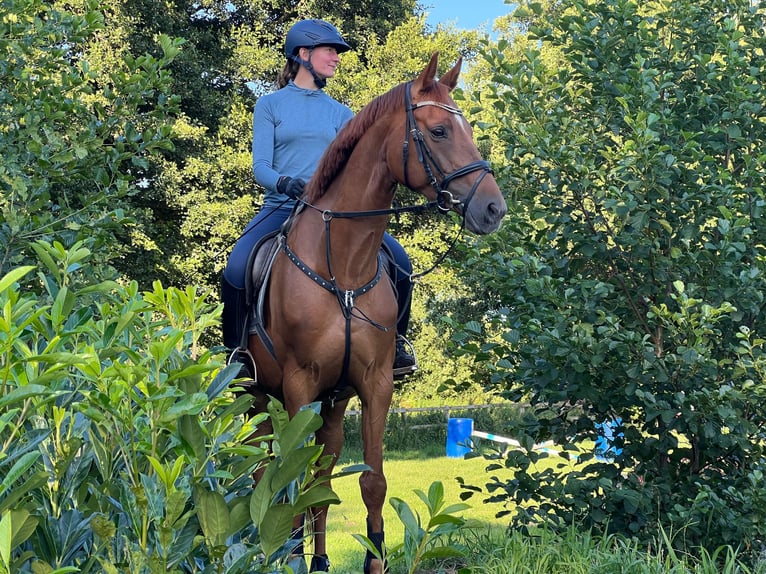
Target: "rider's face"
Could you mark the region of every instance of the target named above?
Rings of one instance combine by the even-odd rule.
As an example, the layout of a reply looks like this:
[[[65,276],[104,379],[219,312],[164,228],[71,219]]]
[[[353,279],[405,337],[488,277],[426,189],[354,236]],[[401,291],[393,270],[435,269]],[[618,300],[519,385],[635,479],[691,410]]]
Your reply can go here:
[[[315,71],[320,77],[327,78],[333,77],[340,60],[339,54],[335,48],[330,46],[317,46],[311,51],[306,48],[300,48],[300,56],[303,60],[309,60]]]

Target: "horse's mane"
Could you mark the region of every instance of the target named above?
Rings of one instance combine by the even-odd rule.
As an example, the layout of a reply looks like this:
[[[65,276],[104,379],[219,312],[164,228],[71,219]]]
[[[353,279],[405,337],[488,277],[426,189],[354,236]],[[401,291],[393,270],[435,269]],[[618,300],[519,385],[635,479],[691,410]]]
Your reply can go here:
[[[408,88],[408,83],[402,83],[374,99],[349,121],[325,151],[312,178],[307,185],[306,194],[306,200],[311,204],[323,195],[328,187],[345,165],[356,144],[364,134],[382,115],[404,107],[404,90]]]
[[[407,84],[402,83],[374,99],[346,124],[333,141],[324,152],[315,172],[307,186],[306,200],[310,203],[316,200],[323,195],[328,187],[345,165],[352,151],[362,136],[378,119],[382,115],[404,105],[404,96],[403,92]]]

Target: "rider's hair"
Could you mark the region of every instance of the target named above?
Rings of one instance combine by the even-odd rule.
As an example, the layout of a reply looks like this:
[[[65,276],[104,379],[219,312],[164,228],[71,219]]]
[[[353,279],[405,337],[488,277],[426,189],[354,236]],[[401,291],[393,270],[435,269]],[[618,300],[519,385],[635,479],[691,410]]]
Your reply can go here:
[[[281,89],[288,84],[290,80],[294,80],[298,72],[300,65],[298,62],[288,59],[285,64],[278,77],[277,82],[277,87]]]

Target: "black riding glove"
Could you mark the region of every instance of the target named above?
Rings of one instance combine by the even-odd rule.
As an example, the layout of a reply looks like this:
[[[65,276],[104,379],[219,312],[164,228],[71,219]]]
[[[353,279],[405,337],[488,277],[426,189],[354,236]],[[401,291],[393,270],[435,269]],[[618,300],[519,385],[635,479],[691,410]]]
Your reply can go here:
[[[277,186],[277,191],[293,199],[297,199],[304,193],[305,183],[302,179],[292,178],[288,176],[282,176],[278,179]]]

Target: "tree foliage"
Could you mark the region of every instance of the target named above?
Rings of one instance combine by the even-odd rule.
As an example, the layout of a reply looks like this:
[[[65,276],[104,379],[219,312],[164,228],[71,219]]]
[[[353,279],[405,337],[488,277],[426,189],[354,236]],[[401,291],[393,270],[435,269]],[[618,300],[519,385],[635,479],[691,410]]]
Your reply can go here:
[[[31,244],[38,239],[59,240],[66,246],[83,239],[103,253],[103,263],[118,252],[116,236],[127,217],[124,209],[129,194],[135,190],[136,173],[145,168],[152,154],[171,147],[169,118],[175,113],[177,101],[169,96],[167,67],[178,52],[178,42],[166,36],[157,37],[157,55],[126,55],[120,66],[105,70],[94,69],[84,53],[86,45],[104,31],[104,16],[96,1],[88,0],[80,13],[66,12],[53,4],[37,0],[3,1],[0,48],[3,55],[0,70],[0,144],[3,154],[0,178],[3,191],[0,203],[0,272],[32,260]]]
[[[495,478],[489,486],[493,500],[518,502],[513,524],[544,522],[565,526],[574,522],[602,531],[617,531],[651,541],[659,524],[678,534],[678,543],[714,548],[725,542],[757,553],[764,538],[764,379],[764,195],[766,127],[761,86],[766,82],[764,9],[748,2],[651,2],[570,0],[547,12],[532,2],[518,13],[530,41],[521,53],[511,51],[503,40],[483,53],[494,73],[491,93],[482,97],[496,112],[495,134],[504,143],[507,165],[501,176],[516,200],[501,236],[493,240],[498,252],[470,269],[480,282],[489,326],[484,344],[464,347],[492,364],[492,384],[511,399],[531,402],[533,414],[520,432],[532,442],[553,438],[560,446],[583,447],[596,437],[598,423],[617,422],[615,444],[623,451],[611,461],[593,461],[591,454],[581,452],[577,472],[538,472],[534,463],[546,453],[514,452],[504,463],[516,471],[512,479]]]

